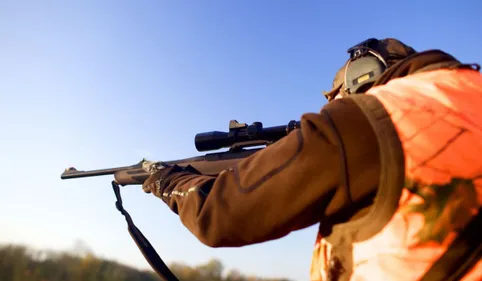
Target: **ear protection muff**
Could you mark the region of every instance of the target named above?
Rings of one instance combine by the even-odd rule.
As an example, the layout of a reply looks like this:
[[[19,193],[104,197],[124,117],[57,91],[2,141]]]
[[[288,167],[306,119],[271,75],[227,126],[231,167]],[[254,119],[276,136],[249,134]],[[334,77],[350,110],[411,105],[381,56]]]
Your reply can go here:
[[[388,56],[381,42],[377,39],[371,38],[360,43],[346,50],[351,55],[346,64],[345,70],[343,90],[347,95],[362,93],[369,89],[373,84],[383,73],[388,67],[386,60]]]

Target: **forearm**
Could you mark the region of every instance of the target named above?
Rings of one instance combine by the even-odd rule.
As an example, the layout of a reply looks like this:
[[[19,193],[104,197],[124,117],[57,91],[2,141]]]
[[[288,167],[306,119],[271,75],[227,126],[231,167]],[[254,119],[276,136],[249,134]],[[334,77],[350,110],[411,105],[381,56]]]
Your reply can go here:
[[[161,184],[161,197],[180,218],[186,227],[202,242],[213,247],[246,245],[279,238],[293,231],[313,225],[331,214],[338,212],[350,203],[348,194],[342,183],[340,148],[332,129],[321,114],[307,114],[301,119],[301,129],[293,132],[276,143],[241,161],[234,168],[226,170],[216,177],[204,176],[193,172],[183,171],[178,167],[168,169]],[[367,157],[363,153],[355,157]],[[373,152],[368,146],[367,153]]]

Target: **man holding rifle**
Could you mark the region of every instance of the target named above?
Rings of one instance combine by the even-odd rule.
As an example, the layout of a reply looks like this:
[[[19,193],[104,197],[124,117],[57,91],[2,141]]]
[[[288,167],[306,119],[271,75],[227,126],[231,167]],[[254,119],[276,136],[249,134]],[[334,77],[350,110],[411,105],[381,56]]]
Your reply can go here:
[[[325,94],[329,102],[319,113],[307,113],[302,116],[299,128],[275,143],[246,158],[215,176],[204,175],[192,168],[166,165],[143,183],[143,190],[162,199],[192,233],[203,243],[212,247],[228,247],[249,245],[283,237],[291,232],[319,223],[319,232],[315,244],[310,275],[311,281],[372,280],[482,280],[481,243],[481,224],[482,182],[482,81],[478,65],[463,64],[450,55],[438,50],[419,52],[395,39],[369,39],[349,49],[350,58],[335,76],[332,90]]]

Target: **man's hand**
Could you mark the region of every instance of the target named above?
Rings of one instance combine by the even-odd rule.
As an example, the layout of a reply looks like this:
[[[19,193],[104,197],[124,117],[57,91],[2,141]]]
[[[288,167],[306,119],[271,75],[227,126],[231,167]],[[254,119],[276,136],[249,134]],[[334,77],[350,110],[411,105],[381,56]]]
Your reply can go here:
[[[160,183],[162,174],[161,171],[158,171],[151,175],[150,175],[148,179],[143,183],[142,188],[144,192],[149,193],[153,193],[157,195],[157,194],[159,191],[160,187]]]
[[[155,162],[145,161],[143,164],[143,169],[150,174],[149,178],[143,183],[142,188],[144,192],[149,193],[153,193],[158,196],[160,192],[160,183],[162,179],[162,170],[170,166],[162,162]]]

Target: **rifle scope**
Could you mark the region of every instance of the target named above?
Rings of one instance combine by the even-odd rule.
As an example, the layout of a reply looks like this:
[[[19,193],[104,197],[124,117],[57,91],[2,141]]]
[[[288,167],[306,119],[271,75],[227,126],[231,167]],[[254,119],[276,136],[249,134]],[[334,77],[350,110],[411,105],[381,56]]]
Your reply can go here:
[[[233,148],[237,146],[242,147],[264,145],[268,145],[277,141],[290,133],[291,131],[300,127],[300,122],[298,121],[292,120],[286,125],[263,128],[262,122],[255,122],[251,125],[247,125],[246,123],[239,123],[235,120],[231,120],[229,124],[229,132],[212,131],[210,132],[200,133],[195,136],[195,147],[199,152],[206,151],[215,150],[228,147]]]

